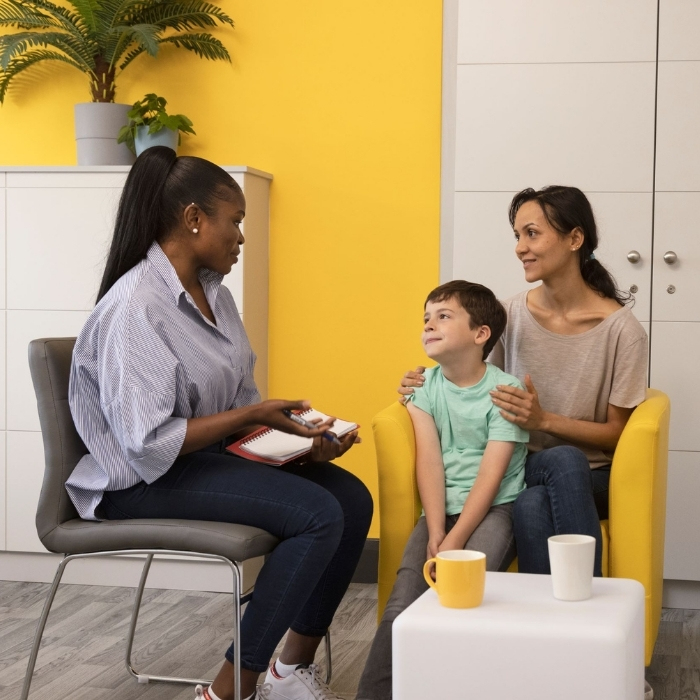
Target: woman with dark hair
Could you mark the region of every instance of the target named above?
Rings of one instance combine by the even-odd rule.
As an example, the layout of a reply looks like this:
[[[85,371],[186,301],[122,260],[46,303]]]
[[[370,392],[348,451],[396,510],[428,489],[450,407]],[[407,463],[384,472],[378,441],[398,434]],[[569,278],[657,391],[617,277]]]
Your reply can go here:
[[[491,396],[505,418],[531,432],[526,469],[526,489],[516,500],[513,516],[520,572],[549,573],[547,537],[557,534],[587,534],[596,538],[595,575],[602,576],[602,538],[599,519],[607,517],[610,468],[614,449],[633,409],[645,399],[648,336],[627,305],[630,296],[619,291],[612,276],[594,256],[599,241],[591,204],[580,189],[553,185],[540,190],[526,189],[514,196],[508,214],[516,239],[515,253],[522,262],[527,283],[540,281],[542,285],[504,301],[508,316],[507,328],[488,360],[525,382],[526,390],[501,385]],[[423,383],[421,372],[408,372],[398,392],[405,395]]]
[[[238,259],[244,239],[240,229],[245,213],[245,199],[239,185],[222,169],[207,160],[176,156],[170,148],[154,147],[145,151],[132,166],[120,201],[112,243],[96,306],[77,339],[72,362],[69,401],[76,426],[88,450],[65,485],[83,519],[177,518],[238,523],[265,529],[281,540],[261,570],[241,624],[241,688],[243,698],[316,700],[338,698],[320,679],[313,657],[349,584],[365,542],[372,514],[372,498],[359,479],[328,461],[346,452],[357,439],[356,430],[336,443],[320,438],[333,421],[308,429],[291,421],[282,411],[309,407],[305,401],[261,400],[253,379],[254,358],[231,293],[220,283]],[[290,463],[282,470],[231,455],[225,445],[262,425],[315,439],[309,460]],[[214,700],[234,700],[234,649],[230,649],[211,688],[196,687],[196,697]],[[275,647],[288,629],[288,638],[279,660],[268,666]],[[268,670],[262,692],[256,690],[258,675]]]

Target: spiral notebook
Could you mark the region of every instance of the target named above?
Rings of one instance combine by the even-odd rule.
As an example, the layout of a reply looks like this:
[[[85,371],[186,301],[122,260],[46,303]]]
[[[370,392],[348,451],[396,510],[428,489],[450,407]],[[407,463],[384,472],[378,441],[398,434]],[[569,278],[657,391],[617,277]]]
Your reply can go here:
[[[302,455],[311,451],[313,440],[309,438],[293,435],[271,428],[261,428],[242,439],[229,445],[226,449],[238,456],[276,466],[282,465]],[[330,430],[340,438],[358,427],[356,423],[336,419]],[[313,408],[299,413],[303,418],[310,421],[316,418],[324,420],[329,417]]]

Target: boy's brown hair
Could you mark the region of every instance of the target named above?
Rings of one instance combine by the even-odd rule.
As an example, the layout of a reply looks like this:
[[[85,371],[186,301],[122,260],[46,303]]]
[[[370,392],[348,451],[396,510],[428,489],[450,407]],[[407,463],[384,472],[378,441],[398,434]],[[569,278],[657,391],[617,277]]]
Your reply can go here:
[[[424,308],[429,302],[433,303],[455,298],[470,316],[470,328],[473,329],[485,325],[489,327],[492,334],[483,347],[483,359],[486,359],[502,334],[506,326],[507,316],[505,309],[495,296],[492,291],[483,285],[462,280],[454,280],[439,286],[431,291],[425,301]]]

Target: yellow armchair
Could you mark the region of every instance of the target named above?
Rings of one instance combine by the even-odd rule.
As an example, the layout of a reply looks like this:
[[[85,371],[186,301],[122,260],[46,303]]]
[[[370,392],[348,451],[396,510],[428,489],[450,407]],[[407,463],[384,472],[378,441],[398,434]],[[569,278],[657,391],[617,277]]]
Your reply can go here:
[[[650,664],[660,620],[663,582],[664,541],[670,404],[668,397],[658,390],[648,389],[646,400],[636,408],[623,432],[615,452],[611,471],[609,520],[602,522],[604,544],[603,557],[603,575],[639,580],[645,587],[646,599],[645,664]],[[378,616],[381,617],[395,580],[405,544],[422,510],[415,477],[415,443],[412,422],[405,407],[397,401],[374,417],[373,426],[377,456],[379,488],[380,540],[378,582]]]

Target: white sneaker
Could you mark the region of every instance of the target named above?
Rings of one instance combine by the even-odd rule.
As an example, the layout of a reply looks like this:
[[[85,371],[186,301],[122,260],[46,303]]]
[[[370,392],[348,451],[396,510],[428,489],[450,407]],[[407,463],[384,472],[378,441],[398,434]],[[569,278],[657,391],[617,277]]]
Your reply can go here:
[[[269,684],[262,684],[256,688],[256,692],[253,696],[253,700],[267,700],[268,696],[269,688],[270,688]],[[197,685],[195,688],[195,700],[205,699],[204,690],[203,686]]]
[[[649,683],[645,680],[644,699],[645,700],[653,700],[654,694],[654,693],[653,689]]]
[[[333,692],[321,678],[317,664],[303,665],[297,666],[293,674],[282,679],[275,676],[272,672],[272,665],[265,678],[264,686],[269,686],[265,700],[344,700]]]

